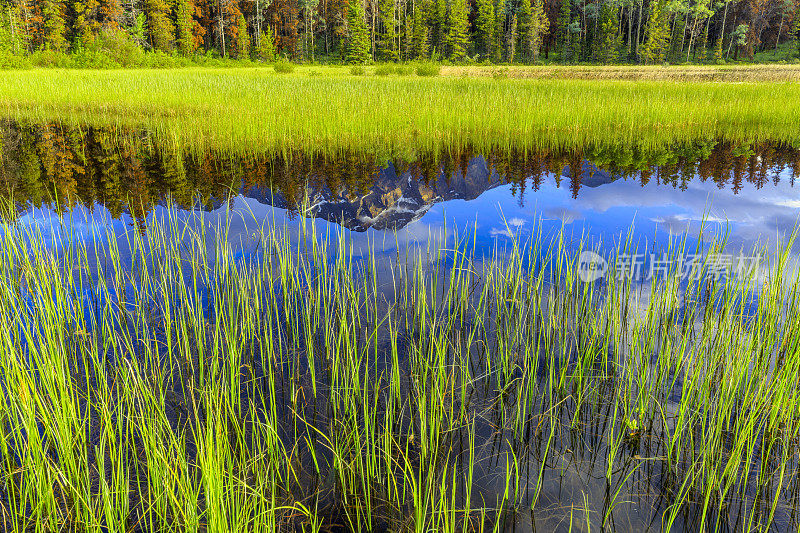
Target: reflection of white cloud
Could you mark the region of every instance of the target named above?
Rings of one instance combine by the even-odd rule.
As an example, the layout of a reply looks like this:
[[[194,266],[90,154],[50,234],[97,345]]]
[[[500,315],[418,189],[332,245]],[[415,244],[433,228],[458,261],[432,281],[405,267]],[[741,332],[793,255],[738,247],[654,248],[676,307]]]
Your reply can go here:
[[[515,217],[511,219],[508,221],[509,226],[516,227],[520,227],[525,226],[526,222],[523,218]]]
[[[647,220],[654,222],[671,234],[687,232],[694,236],[698,234],[703,223],[708,224],[703,233],[709,233],[716,226],[724,232],[726,225],[730,231],[729,244],[749,244],[759,237],[775,242],[776,238],[785,238],[797,226],[800,204],[797,187],[792,187],[787,173],[783,173],[779,184],[759,189],[747,182],[738,194],[729,189],[719,189],[715,183],[696,180],[688,182],[686,190],[654,182],[644,186],[632,181],[620,180],[595,188],[583,188],[577,200],[570,202],[565,198],[561,202],[586,214],[593,212],[599,214],[633,209],[646,213],[654,210],[672,213],[650,216]]]
[[[784,199],[782,200],[776,200],[774,203],[777,205],[791,208],[796,209],[800,209],[800,200],[790,199]]]
[[[502,237],[514,238],[514,237],[507,228],[499,228],[493,227],[490,231],[490,236],[495,237],[504,236]]]
[[[562,207],[552,207],[554,208],[549,208],[544,211],[546,218],[558,220],[565,224],[571,224],[577,220],[580,220],[584,218],[582,213],[573,209]]]

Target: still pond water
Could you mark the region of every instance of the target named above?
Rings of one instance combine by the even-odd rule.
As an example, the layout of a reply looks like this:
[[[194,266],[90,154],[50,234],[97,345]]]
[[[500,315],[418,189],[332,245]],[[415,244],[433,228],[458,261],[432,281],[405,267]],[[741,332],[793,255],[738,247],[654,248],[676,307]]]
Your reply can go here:
[[[348,153],[327,156],[292,153],[264,155],[185,151],[160,142],[152,134],[104,128],[73,129],[55,124],[21,124],[5,122],[0,129],[0,197],[12,201],[13,208],[4,212],[5,221],[38,229],[53,247],[64,247],[77,239],[102,245],[109,236],[144,230],[165,214],[171,201],[181,211],[202,211],[204,222],[211,226],[230,220],[229,241],[246,243],[253,228],[264,224],[297,225],[303,216],[313,217],[320,233],[344,228],[355,249],[366,254],[377,243],[378,254],[390,259],[408,246],[466,235],[486,254],[513,241],[556,235],[563,229],[568,246],[588,247],[603,253],[629,240],[645,251],[655,250],[683,235],[690,246],[725,236],[728,251],[741,257],[772,250],[792,234],[800,214],[800,149],[774,142],[744,144],[715,139],[657,150],[623,150],[594,145],[579,151],[546,150],[522,153],[509,150],[478,154],[466,148],[443,154],[419,152],[412,158],[390,158],[378,154]],[[565,431],[554,444],[555,467],[549,472],[535,512],[519,512],[507,530],[580,530],[585,524],[571,524],[571,510],[584,501],[613,500],[604,481],[606,450],[599,437],[603,430],[598,422],[584,442]],[[640,473],[623,481],[622,503],[613,528],[622,531],[659,530],[665,509],[656,463],[647,463]],[[476,491],[501,496],[505,489],[491,474],[501,466],[487,425],[481,452],[486,460],[475,475]],[[782,497],[772,528],[797,527],[795,493]],[[724,509],[723,529],[741,530],[756,504]],[[676,523],[674,530],[696,530],[701,506],[694,506]],[[199,224],[197,217],[185,217],[189,224]],[[237,253],[248,254],[244,245]]]
[[[26,125],[5,122],[1,130],[0,196],[15,201],[16,213],[5,215],[40,227],[44,233],[64,233],[64,219],[73,237],[104,237],[110,224],[120,233],[134,226],[147,227],[149,218],[163,213],[169,197],[180,209],[203,209],[208,220],[224,217],[229,208],[234,214],[230,236],[264,221],[295,224],[300,211],[319,219],[318,231],[330,231],[328,223],[344,226],[356,244],[381,243],[381,250],[391,255],[397,247],[455,233],[473,236],[478,247],[488,250],[513,238],[525,240],[535,234],[554,235],[563,227],[567,242],[606,249],[633,239],[644,250],[652,250],[676,235],[687,235],[690,246],[698,239],[727,238],[727,251],[750,255],[759,246],[771,250],[790,235],[800,216],[800,189],[794,183],[800,171],[800,149],[774,142],[744,144],[713,140],[654,150],[625,150],[594,145],[579,151],[563,151],[475,153],[468,149],[441,154],[420,152],[411,160],[359,153],[318,156],[290,152],[276,156],[217,153],[187,153],[159,142],[150,133],[98,128],[71,129],[56,124]]]

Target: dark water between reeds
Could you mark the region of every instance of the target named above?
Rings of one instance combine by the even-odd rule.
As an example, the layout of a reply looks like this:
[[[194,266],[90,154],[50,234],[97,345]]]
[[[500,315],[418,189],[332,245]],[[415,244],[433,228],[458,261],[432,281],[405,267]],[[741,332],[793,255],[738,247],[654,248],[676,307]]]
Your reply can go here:
[[[0,198],[13,202],[13,211],[4,211],[5,222],[34,226],[57,248],[79,240],[103,244],[109,235],[144,229],[166,212],[169,200],[181,210],[202,210],[210,226],[230,219],[229,240],[246,242],[255,223],[298,224],[301,216],[313,216],[321,233],[345,227],[355,250],[365,253],[374,245],[390,259],[409,244],[424,245],[433,239],[448,239],[455,234],[472,239],[485,252],[539,235],[554,236],[563,228],[565,241],[601,252],[616,244],[633,241],[645,252],[655,250],[677,236],[686,235],[690,245],[725,235],[731,255],[729,269],[788,238],[800,217],[800,149],[772,142],[744,144],[720,140],[693,143],[662,150],[622,151],[597,144],[580,151],[561,151],[476,153],[468,149],[444,153],[420,153],[408,160],[358,152],[322,156],[294,153],[267,155],[186,152],[163,144],[146,132],[122,132],[109,128],[70,129],[56,124],[34,125],[5,122],[0,129]],[[619,531],[659,530],[667,503],[663,498],[665,476],[655,460],[624,481],[621,494],[605,482],[606,452],[602,436],[610,411],[581,419],[581,430],[559,432],[553,443],[544,485],[534,512],[522,507],[504,528],[509,531],[585,531],[598,524],[583,503],[607,500],[624,509],[607,528]],[[482,493],[502,495],[506,487],[491,473],[508,465],[495,463],[509,445],[493,433],[491,421],[484,426],[475,483]],[[741,530],[756,505],[742,501],[739,508],[727,508],[727,530]],[[783,502],[772,529],[797,526],[796,505]],[[672,530],[695,531],[701,506],[690,506]],[[635,267],[643,278],[652,266],[644,253]],[[664,451],[638,449],[631,457],[652,457]],[[531,449],[552,445],[533,435]],[[532,463],[524,466],[532,476],[541,465]],[[569,426],[569,413],[556,413]],[[247,246],[237,252],[247,256]]]

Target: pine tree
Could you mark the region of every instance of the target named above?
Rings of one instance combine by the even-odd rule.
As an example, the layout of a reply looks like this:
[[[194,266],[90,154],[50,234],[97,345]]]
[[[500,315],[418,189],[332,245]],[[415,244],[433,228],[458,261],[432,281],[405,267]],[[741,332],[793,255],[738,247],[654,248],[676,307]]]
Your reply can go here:
[[[259,60],[266,62],[273,62],[276,56],[274,35],[271,26],[267,26],[267,28],[263,31],[257,44],[256,54]]]
[[[642,56],[646,64],[657,64],[664,61],[669,45],[669,21],[667,13],[665,11],[665,0],[657,0],[652,3],[652,10],[646,26],[645,41],[642,52]]]
[[[413,26],[411,39],[412,43],[410,54],[412,59],[422,59],[427,58],[429,49],[429,31],[425,21],[425,10],[421,1],[417,1],[414,6],[414,11],[412,17],[412,24]]]
[[[237,59],[249,59],[250,55],[250,38],[248,30],[248,26],[244,15],[240,13],[237,22],[236,45],[235,50]]]
[[[544,0],[534,0],[532,16],[533,39],[532,60],[535,62],[539,60],[539,54],[544,38],[549,33],[550,23],[545,11]]]
[[[511,22],[509,28],[507,43],[506,59],[509,63],[513,63],[517,52],[516,50],[518,37],[518,22],[517,15],[515,14],[511,17]]]
[[[363,6],[360,0],[350,0],[349,4],[347,22],[348,20],[348,32],[349,36],[346,60],[351,64],[365,64],[371,60],[370,49],[370,41],[368,29],[365,20],[365,15]]]
[[[381,26],[381,30],[378,41],[378,55],[381,60],[388,61],[397,61],[399,57],[396,40],[397,39],[396,24],[396,0],[379,0],[379,10]]]
[[[465,59],[467,54],[468,38],[468,16],[466,0],[452,0],[448,22],[449,29],[447,41],[450,59],[454,61],[461,61]]]
[[[571,0],[562,0],[558,20],[557,37],[557,44],[562,56],[562,61],[569,60],[569,56],[571,35],[570,29],[571,21]]]
[[[534,31],[532,19],[532,9],[530,0],[521,0],[517,13],[517,20],[519,35],[519,45],[517,49],[521,60],[527,62],[531,60],[534,38]]]
[[[63,52],[67,50],[65,9],[65,3],[61,0],[44,0],[40,2],[42,26],[41,29],[43,48],[59,52]]]
[[[477,15],[475,23],[476,27],[475,41],[478,52],[488,59],[493,57],[495,41],[495,13],[493,0],[477,0]]]
[[[195,37],[195,30],[196,22],[194,18],[197,9],[193,0],[179,0],[176,13],[177,25],[176,23],[177,35],[177,42],[178,50],[185,56],[190,56],[197,50],[197,43]]]
[[[797,54],[800,55],[800,6],[795,11],[794,18],[794,22],[792,30],[793,40]]]
[[[496,62],[502,61],[506,45],[506,0],[497,0],[495,11],[494,43],[492,60]]]
[[[73,29],[75,46],[86,49],[91,47],[94,42],[99,25],[97,20],[99,4],[98,0],[76,0],[72,3],[73,19]]]
[[[614,9],[609,2],[604,2],[600,15],[600,29],[596,41],[594,55],[595,59],[605,64],[613,63],[617,58],[618,54],[619,40],[617,17]]]
[[[429,23],[431,27],[432,40],[432,44],[434,48],[434,53],[442,54],[447,44],[447,0],[432,0],[429,6],[430,10]]]
[[[170,5],[164,0],[145,0],[145,8],[147,19],[147,25],[152,46],[155,50],[159,50],[165,52],[171,52],[174,46],[175,32],[174,26],[170,18]]]

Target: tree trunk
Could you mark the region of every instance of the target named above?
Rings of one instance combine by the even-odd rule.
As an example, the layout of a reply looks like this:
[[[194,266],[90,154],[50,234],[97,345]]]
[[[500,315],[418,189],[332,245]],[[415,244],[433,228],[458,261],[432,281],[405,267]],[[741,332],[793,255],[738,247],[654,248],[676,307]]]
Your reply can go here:
[[[218,8],[219,30],[222,47],[222,56],[227,58],[226,48],[224,26],[224,18],[222,10],[221,1],[219,0],[217,1]]]
[[[17,46],[16,32],[14,22],[14,18],[11,10],[11,6],[9,3],[8,8],[8,14],[10,27],[11,31],[11,35],[13,47],[13,53],[16,54],[18,53]]]
[[[639,60],[639,53],[640,39],[642,27],[642,17],[644,0],[641,0],[639,4],[639,8],[637,25],[636,40],[634,52],[635,57]]]
[[[725,8],[723,16],[722,24],[720,32],[719,39],[724,39],[725,33],[725,27],[728,9],[728,8],[730,4],[730,0],[725,2]],[[724,40],[721,44],[721,46],[724,45]]]

